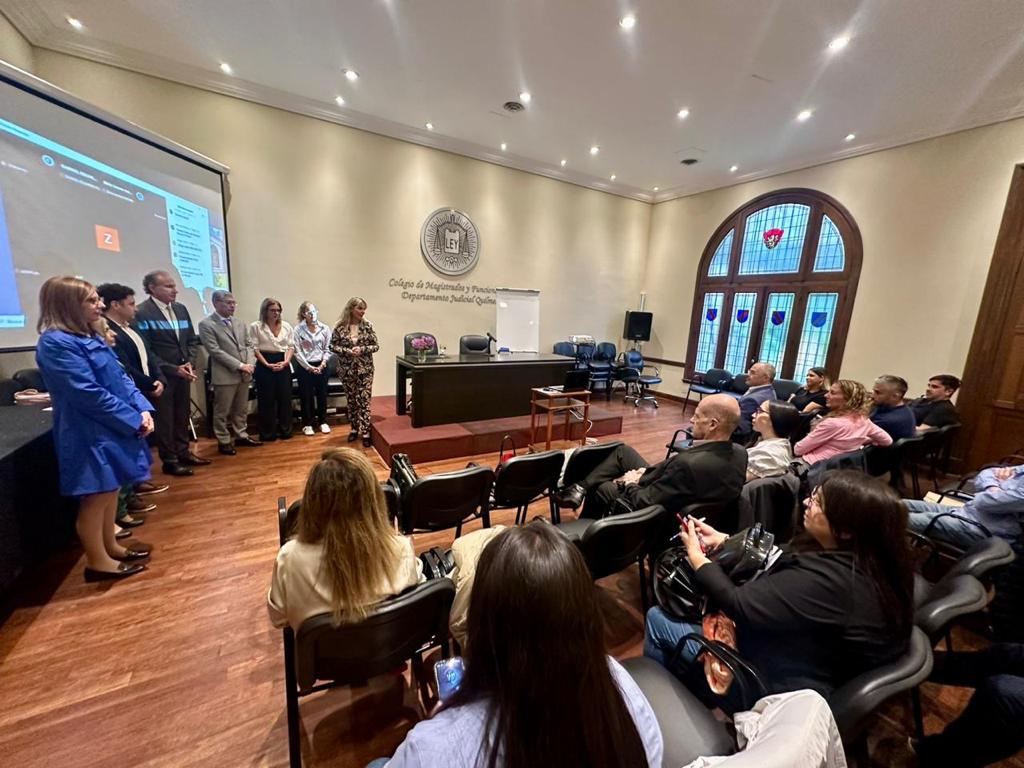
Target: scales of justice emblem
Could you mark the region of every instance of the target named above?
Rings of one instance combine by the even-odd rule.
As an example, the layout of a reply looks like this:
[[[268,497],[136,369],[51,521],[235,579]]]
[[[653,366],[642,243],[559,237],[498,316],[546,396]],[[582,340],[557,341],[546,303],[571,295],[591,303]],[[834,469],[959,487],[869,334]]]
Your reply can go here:
[[[422,228],[420,241],[423,257],[431,268],[447,276],[457,276],[469,272],[477,263],[479,256],[480,240],[475,226],[466,214],[451,208],[443,208],[435,211],[428,216]]]

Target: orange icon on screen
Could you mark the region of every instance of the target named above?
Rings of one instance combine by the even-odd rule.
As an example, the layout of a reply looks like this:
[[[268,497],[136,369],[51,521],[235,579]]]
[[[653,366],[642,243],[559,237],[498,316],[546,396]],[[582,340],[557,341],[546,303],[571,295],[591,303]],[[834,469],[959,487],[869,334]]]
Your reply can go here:
[[[95,230],[96,244],[98,248],[116,252],[120,252],[119,233],[117,229],[100,225],[95,225]]]

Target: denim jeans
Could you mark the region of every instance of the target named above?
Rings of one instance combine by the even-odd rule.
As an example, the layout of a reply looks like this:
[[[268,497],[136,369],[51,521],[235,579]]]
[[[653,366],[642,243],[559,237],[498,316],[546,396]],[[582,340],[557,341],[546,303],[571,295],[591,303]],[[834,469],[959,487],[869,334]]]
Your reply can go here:
[[[645,621],[644,656],[653,659],[668,668],[680,639],[691,633],[703,634],[702,625],[680,621],[669,616],[658,605],[648,611]],[[700,652],[700,646],[692,640],[686,643],[680,657],[686,663],[692,663]]]
[[[974,542],[988,537],[983,528],[952,517],[940,517],[929,532],[929,536],[955,545],[965,549]],[[953,513],[973,519],[971,513],[963,508],[916,500],[903,500],[909,512],[908,526],[914,533],[923,533],[934,518],[943,513]]]
[[[377,758],[367,764],[366,768],[384,768],[390,760],[390,758]]]

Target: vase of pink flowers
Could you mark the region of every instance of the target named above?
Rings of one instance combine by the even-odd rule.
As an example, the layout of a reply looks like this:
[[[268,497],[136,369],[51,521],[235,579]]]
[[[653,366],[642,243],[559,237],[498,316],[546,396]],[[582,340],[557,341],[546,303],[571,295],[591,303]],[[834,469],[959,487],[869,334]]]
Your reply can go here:
[[[418,363],[425,362],[427,353],[434,348],[434,344],[433,340],[422,336],[413,339],[411,343],[412,348],[416,351]]]

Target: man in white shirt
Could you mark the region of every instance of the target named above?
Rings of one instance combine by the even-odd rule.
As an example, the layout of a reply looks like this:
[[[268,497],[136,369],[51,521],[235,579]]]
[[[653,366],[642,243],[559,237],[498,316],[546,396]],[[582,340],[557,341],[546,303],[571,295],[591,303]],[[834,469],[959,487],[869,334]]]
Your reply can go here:
[[[235,446],[259,446],[263,443],[248,436],[247,425],[249,385],[254,371],[254,353],[247,340],[247,328],[244,322],[235,317],[236,301],[230,292],[219,290],[212,293],[212,300],[215,311],[199,322],[198,329],[200,338],[209,355],[211,381],[214,391],[213,414],[213,431],[218,443],[219,452],[226,455],[236,455]]]
[[[200,341],[194,330],[188,310],[184,305],[176,302],[177,290],[175,279],[165,271],[159,270],[147,274],[143,280],[144,291],[151,297],[138,306],[136,317],[138,331],[145,337],[160,363],[161,372],[166,376],[165,392],[156,402],[155,434],[164,473],[176,476],[193,475],[191,467],[209,464],[209,460],[198,457],[189,448],[189,422],[191,399],[191,383],[197,379],[194,364]]]

